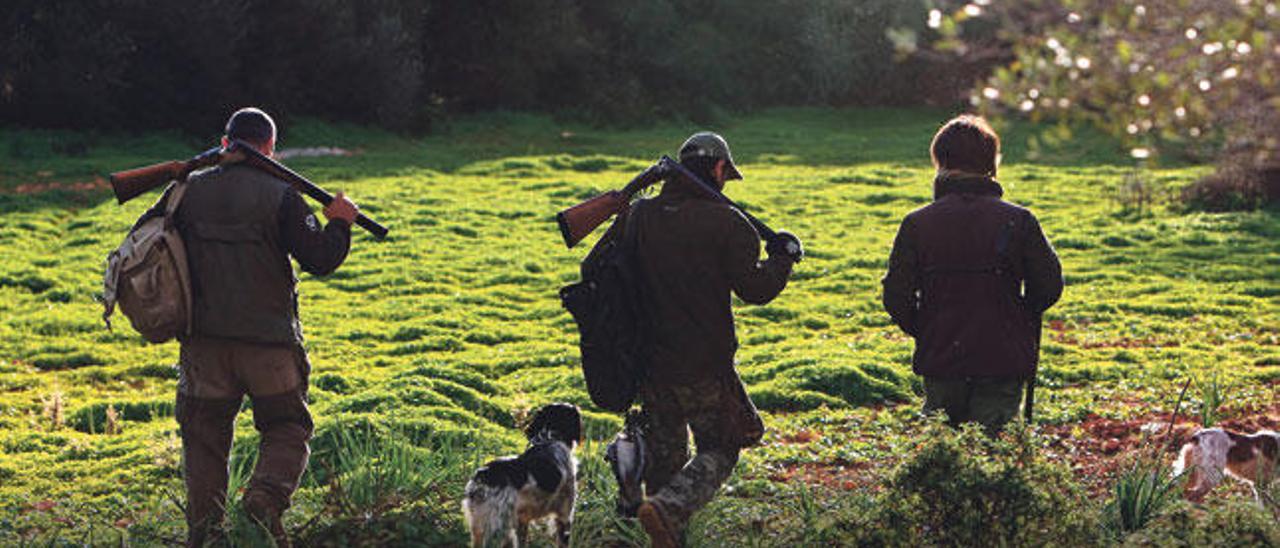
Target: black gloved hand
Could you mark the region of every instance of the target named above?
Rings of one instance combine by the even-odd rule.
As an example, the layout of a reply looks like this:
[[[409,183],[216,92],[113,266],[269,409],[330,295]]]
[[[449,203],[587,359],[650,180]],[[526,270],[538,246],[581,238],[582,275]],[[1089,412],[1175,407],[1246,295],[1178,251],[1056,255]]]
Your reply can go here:
[[[773,237],[766,244],[766,252],[772,257],[780,254],[789,257],[792,262],[798,262],[802,259],[804,254],[802,245],[799,239],[792,233],[785,231],[777,231]]]
[[[649,167],[645,169],[642,175],[647,183],[652,184],[664,179],[667,175],[670,169],[664,159],[661,159]]]

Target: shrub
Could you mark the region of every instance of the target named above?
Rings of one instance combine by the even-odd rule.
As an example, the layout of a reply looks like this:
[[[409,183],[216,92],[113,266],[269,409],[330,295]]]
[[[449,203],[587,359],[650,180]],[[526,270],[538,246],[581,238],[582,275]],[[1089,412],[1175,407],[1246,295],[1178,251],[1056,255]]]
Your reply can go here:
[[[1280,524],[1275,517],[1254,504],[1240,500],[1235,500],[1220,504],[1212,504],[1202,508],[1186,502],[1177,502],[1159,515],[1147,527],[1133,533],[1124,539],[1124,546],[1147,547],[1184,546],[1280,546]]]
[[[1217,172],[1202,178],[1184,188],[1181,194],[1181,200],[1186,207],[1193,210],[1219,212],[1253,210],[1267,204],[1268,197],[1263,187],[1261,176],[1251,171],[1239,169],[1222,169]]]
[[[1065,465],[1047,462],[1039,457],[1030,439],[1016,435],[1013,441],[987,439],[976,427],[955,431],[938,424],[925,434],[923,444],[896,469],[880,499],[876,515],[869,521],[878,525],[859,541],[863,545],[995,546],[1018,545],[1096,545],[1099,541],[1096,517]]]
[[[1258,207],[1260,193],[1251,179],[1275,172],[1280,148],[1280,106],[1274,101],[1275,77],[1280,64],[1275,4],[1268,2],[1188,2],[1176,0],[1123,1],[1119,0],[1039,0],[978,5],[964,0],[945,0],[931,16],[929,25],[939,30],[938,49],[959,60],[983,56],[1000,56],[1002,65],[971,94],[972,104],[987,112],[1011,113],[1037,120],[1086,121],[1126,141],[1138,161],[1166,151],[1191,158],[1216,157],[1220,173],[1192,187],[1187,197],[1192,203],[1217,208]]]

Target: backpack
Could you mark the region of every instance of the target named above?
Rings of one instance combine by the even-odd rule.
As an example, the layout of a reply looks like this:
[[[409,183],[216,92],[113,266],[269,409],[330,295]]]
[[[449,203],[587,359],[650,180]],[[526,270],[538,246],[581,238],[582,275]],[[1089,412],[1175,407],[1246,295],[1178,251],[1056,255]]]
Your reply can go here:
[[[186,182],[178,181],[170,185],[163,215],[147,219],[129,233],[120,246],[109,254],[104,279],[104,321],[110,329],[110,317],[117,303],[134,328],[149,342],[160,343],[191,332],[192,300],[188,261],[183,241],[174,224],[174,215],[187,188]]]
[[[563,287],[559,292],[562,304],[570,313],[577,324],[580,336],[581,364],[589,395],[594,404],[603,409],[614,412],[625,412],[635,400],[646,361],[647,323],[640,303],[640,283],[635,255],[636,243],[633,220],[639,209],[637,204],[626,218],[619,237],[602,241],[598,252],[593,252],[583,264],[583,281]]]

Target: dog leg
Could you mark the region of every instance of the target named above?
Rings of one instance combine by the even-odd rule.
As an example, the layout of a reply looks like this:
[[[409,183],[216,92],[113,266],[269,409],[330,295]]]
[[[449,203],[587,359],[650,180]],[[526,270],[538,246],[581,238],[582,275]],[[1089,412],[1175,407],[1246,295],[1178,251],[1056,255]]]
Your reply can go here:
[[[567,491],[567,495],[561,498],[560,506],[557,510],[555,519],[557,544],[562,548],[567,548],[570,542],[572,525],[576,495],[576,487],[571,480],[566,486]]]

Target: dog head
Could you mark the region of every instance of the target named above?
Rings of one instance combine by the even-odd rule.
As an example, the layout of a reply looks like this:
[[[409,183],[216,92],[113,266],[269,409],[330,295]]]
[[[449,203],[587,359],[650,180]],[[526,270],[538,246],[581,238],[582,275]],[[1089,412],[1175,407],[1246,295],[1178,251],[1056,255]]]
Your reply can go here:
[[[525,430],[526,437],[531,441],[538,438],[560,441],[572,447],[581,439],[582,431],[581,416],[579,410],[575,405],[567,403],[551,403],[539,409]]]

